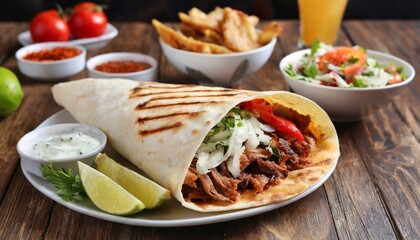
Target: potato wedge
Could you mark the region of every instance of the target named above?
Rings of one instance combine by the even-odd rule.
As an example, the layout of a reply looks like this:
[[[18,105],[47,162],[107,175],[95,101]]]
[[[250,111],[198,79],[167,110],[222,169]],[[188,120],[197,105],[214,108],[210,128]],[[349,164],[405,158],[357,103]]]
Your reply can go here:
[[[181,27],[181,32],[188,37],[191,37],[197,40],[201,41],[220,45],[224,45],[223,40],[223,36],[219,33],[211,29],[206,29],[196,28],[188,23],[184,22],[182,22]]]
[[[181,49],[194,52],[207,53],[219,54],[220,53],[228,53],[232,52],[228,49],[226,47],[210,43],[208,43],[196,40],[191,37],[188,37],[177,31],[163,24],[154,18],[152,21],[153,26],[155,27],[161,38],[164,42],[171,46],[175,48]]]
[[[282,33],[283,29],[281,25],[277,22],[270,22],[270,23],[266,25],[263,29],[263,31],[259,34],[258,38],[258,42],[260,45],[264,45],[268,43],[274,38],[278,36]]]
[[[229,8],[224,8],[224,17],[222,25],[222,29],[225,46],[233,51],[238,52],[248,51],[259,47],[257,40],[258,36],[252,22],[248,20],[248,16],[240,11]]]
[[[212,13],[208,15],[196,8],[192,8],[187,14],[180,12],[178,15],[182,22],[186,23],[204,31],[205,29],[209,29],[220,33],[220,29],[219,24],[222,18],[223,18],[223,11],[222,9],[218,10],[214,9]],[[222,14],[219,14],[220,11]]]

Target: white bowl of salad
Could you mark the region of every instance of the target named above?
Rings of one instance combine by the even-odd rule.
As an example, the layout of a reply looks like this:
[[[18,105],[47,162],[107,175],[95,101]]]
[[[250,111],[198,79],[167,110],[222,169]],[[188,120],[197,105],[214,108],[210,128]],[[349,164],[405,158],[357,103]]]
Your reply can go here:
[[[279,67],[286,81],[294,92],[312,99],[324,109],[334,121],[347,122],[362,120],[372,113],[391,102],[392,98],[397,96],[403,88],[414,79],[415,71],[411,65],[402,59],[380,52],[364,49],[358,46],[352,47],[334,47],[318,42],[313,44],[311,49],[301,50],[290,54],[281,60]]]

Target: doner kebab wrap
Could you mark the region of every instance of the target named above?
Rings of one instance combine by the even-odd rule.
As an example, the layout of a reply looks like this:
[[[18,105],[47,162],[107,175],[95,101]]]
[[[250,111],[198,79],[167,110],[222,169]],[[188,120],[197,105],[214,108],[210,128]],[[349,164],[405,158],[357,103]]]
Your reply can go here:
[[[246,208],[280,202],[295,196],[311,187],[335,168],[339,155],[339,146],[337,134],[331,121],[325,112],[313,102],[303,97],[285,91],[262,92],[193,85],[180,85],[151,82],[138,82],[121,79],[85,79],[56,84],[52,89],[55,101],[69,111],[78,122],[98,127],[107,134],[109,143],[112,147],[127,159],[150,176],[156,182],[170,190],[172,195],[187,208],[202,212],[223,211]]]

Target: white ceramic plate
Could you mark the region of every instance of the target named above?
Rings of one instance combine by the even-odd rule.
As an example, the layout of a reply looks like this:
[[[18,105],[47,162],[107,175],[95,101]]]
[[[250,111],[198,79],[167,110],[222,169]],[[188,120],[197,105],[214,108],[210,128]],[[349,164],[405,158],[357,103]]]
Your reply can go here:
[[[73,45],[82,45],[88,50],[98,49],[103,47],[107,45],[110,41],[118,35],[118,30],[112,25],[108,23],[104,34],[98,37],[89,38],[81,39],[76,39],[68,41],[67,43]],[[28,45],[33,44],[29,30],[21,33],[18,36],[18,40],[23,46],[27,46]]]
[[[321,186],[330,176],[336,167],[334,165],[327,174],[314,185],[300,194],[283,202],[254,208],[233,211],[212,213],[203,213],[194,211],[183,207],[179,202],[172,198],[157,209],[143,211],[137,214],[128,216],[117,216],[106,213],[98,209],[93,203],[88,200],[81,202],[65,202],[55,193],[53,185],[47,181],[32,174],[22,167],[22,170],[25,176],[32,185],[46,196],[60,204],[80,213],[101,219],[119,223],[141,226],[162,227],[174,227],[200,225],[220,222],[243,218],[259,214],[270,211],[289,204],[298,200],[306,196]],[[56,113],[42,123],[37,127],[43,127],[61,123],[76,123],[76,121],[66,109]],[[105,152],[116,160],[122,162],[127,161],[110,148],[106,148]]]

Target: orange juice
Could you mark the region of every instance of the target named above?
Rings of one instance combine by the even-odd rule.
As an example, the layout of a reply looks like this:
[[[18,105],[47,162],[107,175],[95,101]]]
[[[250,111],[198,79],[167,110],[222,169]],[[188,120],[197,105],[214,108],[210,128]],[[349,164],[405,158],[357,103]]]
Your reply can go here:
[[[333,44],[337,40],[340,24],[347,4],[347,0],[298,0],[300,21],[300,39],[304,44],[309,45],[317,39],[327,44]]]

